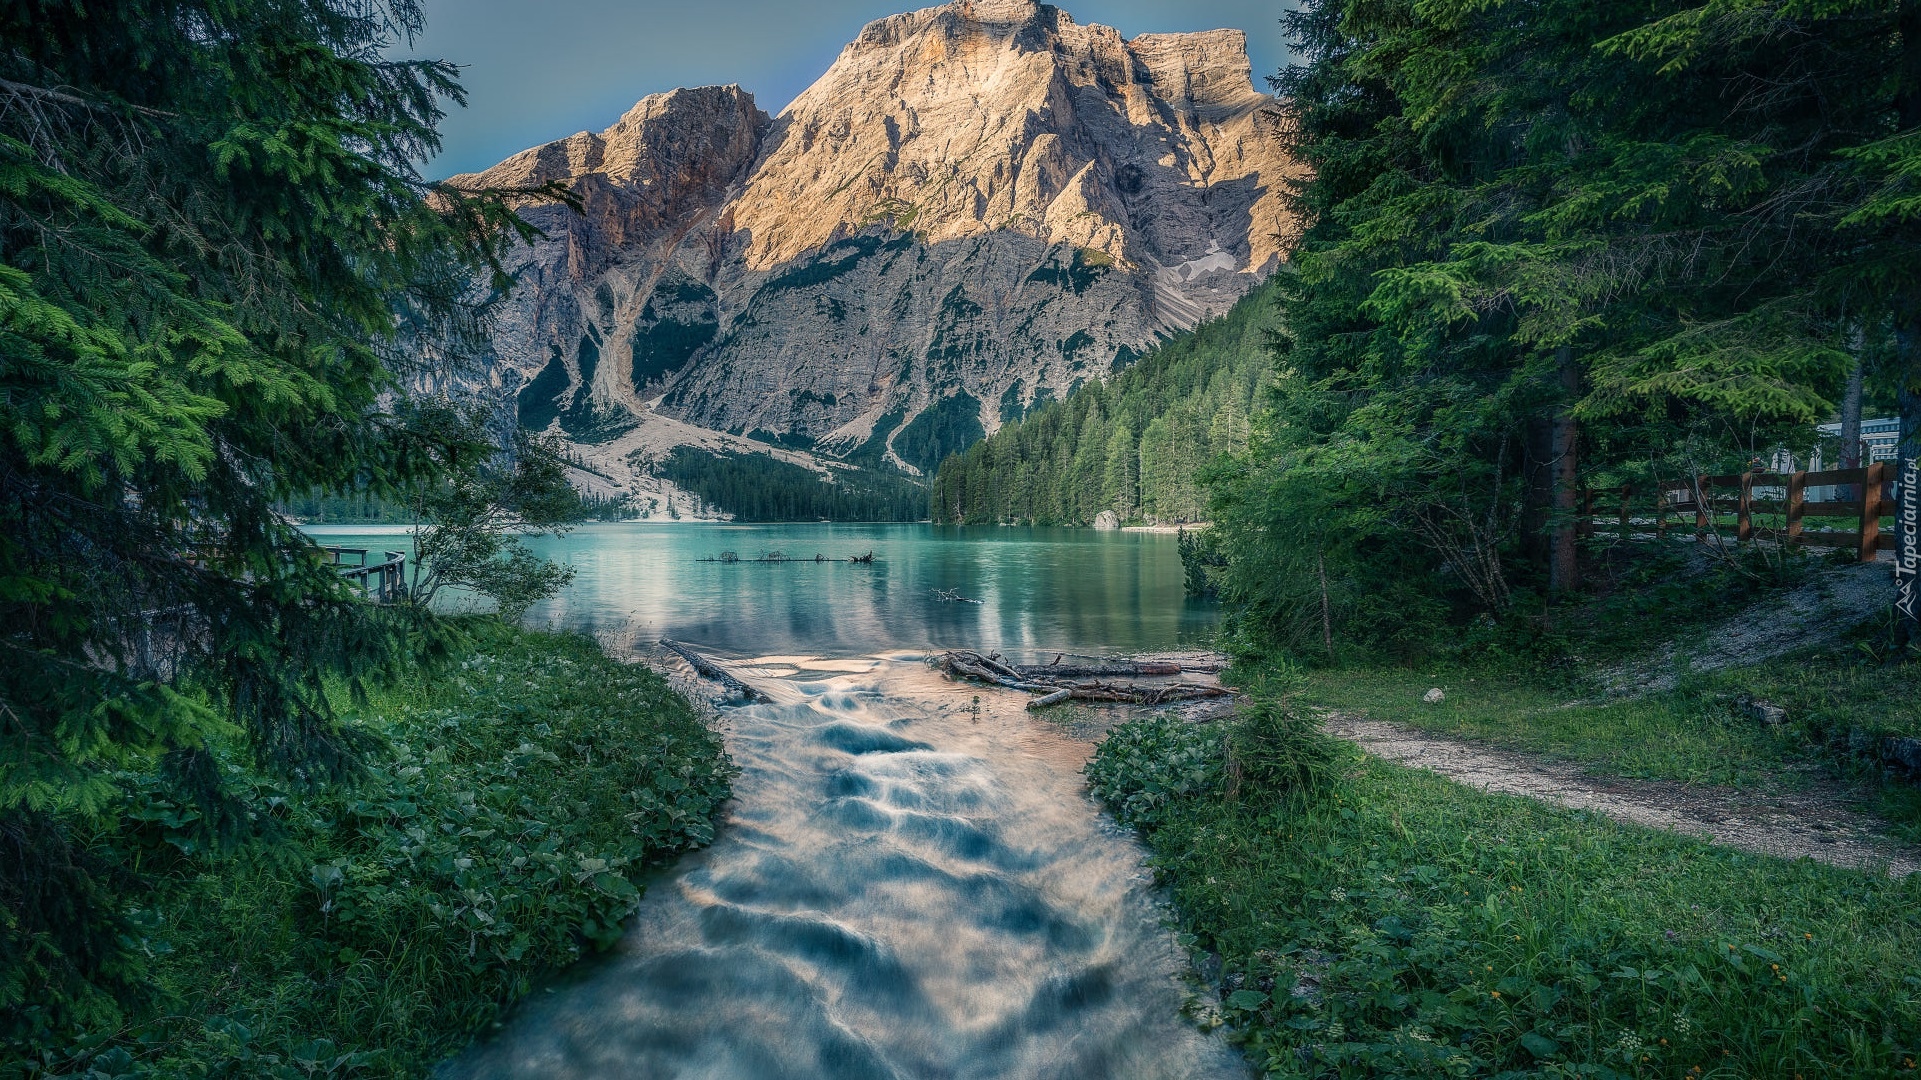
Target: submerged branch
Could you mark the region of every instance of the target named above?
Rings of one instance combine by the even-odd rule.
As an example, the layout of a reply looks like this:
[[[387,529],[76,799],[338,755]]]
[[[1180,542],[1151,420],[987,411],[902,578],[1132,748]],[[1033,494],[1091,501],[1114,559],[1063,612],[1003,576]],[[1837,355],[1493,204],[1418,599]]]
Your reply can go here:
[[[719,683],[737,697],[752,701],[769,701],[766,695],[725,670],[713,662],[681,644],[668,639],[661,639],[660,644],[689,663],[700,676]]]

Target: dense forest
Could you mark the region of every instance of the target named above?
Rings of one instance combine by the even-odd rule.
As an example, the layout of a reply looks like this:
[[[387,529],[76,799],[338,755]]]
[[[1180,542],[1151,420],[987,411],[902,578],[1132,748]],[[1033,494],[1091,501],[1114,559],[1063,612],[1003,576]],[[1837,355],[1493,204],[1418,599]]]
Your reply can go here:
[[[1207,497],[1199,481],[1203,467],[1219,456],[1243,450],[1273,368],[1271,345],[1277,285],[1270,282],[1242,299],[1226,316],[1166,341],[1105,382],[1085,384],[1061,402],[1048,403],[942,464],[932,487],[933,520],[954,523],[1018,522],[1083,525],[1110,509],[1123,521],[1191,522],[1206,516]]]
[[[758,454],[718,454],[681,446],[653,468],[655,473],[697,496],[705,505],[727,513],[744,522],[812,521],[922,521],[927,517],[927,491],[922,485],[897,474],[851,469],[836,470],[831,480],[812,469]]]
[[[413,522],[418,516],[415,508],[404,503],[366,491],[327,492],[314,491],[276,503],[276,511],[302,523],[325,524],[403,524]]]
[[[1314,174],[1294,195],[1309,228],[1280,281],[1276,374],[1245,449],[1213,475],[1211,512],[1223,567],[1216,575],[1250,642],[1319,647],[1335,642],[1417,649],[1476,619],[1536,626],[1543,606],[1580,596],[1589,559],[1575,528],[1580,490],[1741,471],[1779,448],[1807,450],[1817,425],[1865,397],[1900,410],[1905,458],[1921,451],[1921,3],[1886,0],[1636,0],[1626,3],[1314,0],[1284,20],[1304,63],[1278,78],[1294,119],[1287,136]]]
[[[424,180],[444,102],[463,100],[452,63],[395,58],[425,26],[414,0],[24,2],[0,6],[0,484],[0,1078],[417,1076],[483,1026],[544,971],[617,934],[649,864],[704,841],[731,774],[720,745],[664,680],[604,658],[592,641],[532,636],[508,624],[572,575],[521,544],[520,530],[564,529],[582,514],[556,444],[524,431],[503,443],[489,403],[420,387],[476,386],[486,327],[474,283],[510,288],[500,252],[532,236],[511,205],[548,189],[472,191]],[[417,524],[404,578],[350,579],[282,511],[291,505],[373,518],[406,505]],[[442,588],[493,599],[506,619],[452,618],[432,606]],[[479,701],[449,672],[510,666],[502,694]]]

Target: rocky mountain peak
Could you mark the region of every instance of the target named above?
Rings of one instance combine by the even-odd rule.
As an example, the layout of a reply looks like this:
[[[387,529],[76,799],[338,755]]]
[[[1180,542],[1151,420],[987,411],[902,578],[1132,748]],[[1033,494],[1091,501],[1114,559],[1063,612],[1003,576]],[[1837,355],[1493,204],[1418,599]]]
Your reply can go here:
[[[502,388],[516,393],[523,424],[557,427],[614,473],[642,469],[668,429],[681,442],[698,429],[777,441],[821,461],[844,460],[921,471],[1027,408],[1105,373],[1165,335],[1223,311],[1280,263],[1291,227],[1280,189],[1299,169],[1275,136],[1280,107],[1253,87],[1244,34],[1236,30],[1124,37],[1032,0],[960,0],[868,24],[817,82],[771,119],[738,87],[708,87],[647,96],[611,127],[530,149],[461,182],[496,186],[571,181],[586,212],[545,204],[522,211],[547,236],[515,255],[522,287],[506,302],[496,339]]]
[[[1080,26],[1060,10],[1031,2],[964,0],[868,25],[822,78],[782,112],[774,138],[736,210],[736,223],[750,234],[745,256],[756,269],[777,265],[843,236],[850,225],[885,220],[936,243],[1004,230],[1095,252],[1123,266],[1184,264],[1227,252],[1244,272],[1260,272],[1279,252],[1278,203],[1257,229],[1238,219],[1248,207],[1232,204],[1224,215],[1207,213],[1217,188],[1274,165],[1278,150],[1256,130],[1274,103],[1253,88],[1244,35],[1237,30],[1144,36],[1128,42],[1108,26]],[[1148,223],[1137,208],[1152,204],[1181,207]]]

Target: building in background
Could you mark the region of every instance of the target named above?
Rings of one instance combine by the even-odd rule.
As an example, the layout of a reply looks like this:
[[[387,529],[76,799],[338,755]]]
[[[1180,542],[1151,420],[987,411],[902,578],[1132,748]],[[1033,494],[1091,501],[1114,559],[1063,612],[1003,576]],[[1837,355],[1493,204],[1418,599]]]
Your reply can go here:
[[[1800,471],[1818,472],[1841,466],[1827,462],[1831,452],[1837,463],[1841,457],[1835,445],[1839,439],[1841,425],[1837,422],[1817,426],[1817,431],[1824,441],[1815,448],[1810,459],[1803,461],[1785,449],[1776,450],[1769,462],[1769,471],[1781,473]],[[1863,450],[1860,460],[1863,465],[1897,460],[1900,432],[1900,418],[1862,420],[1861,431]]]
[[[1861,440],[1865,448],[1861,459],[1863,464],[1897,460],[1900,434],[1900,418],[1885,419],[1863,420],[1861,424]],[[1839,439],[1841,425],[1837,422],[1818,426],[1817,430],[1824,438]],[[1817,450],[1810,471],[1817,471],[1823,468],[1821,451]]]

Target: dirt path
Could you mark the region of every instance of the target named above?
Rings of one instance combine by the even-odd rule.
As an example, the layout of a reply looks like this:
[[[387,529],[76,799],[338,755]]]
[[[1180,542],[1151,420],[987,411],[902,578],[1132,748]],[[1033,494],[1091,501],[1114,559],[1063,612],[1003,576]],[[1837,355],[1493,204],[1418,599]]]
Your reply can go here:
[[[1791,859],[1804,857],[1839,866],[1861,869],[1885,868],[1892,876],[1906,876],[1921,868],[1921,852],[1880,835],[1871,820],[1850,810],[1837,792],[1761,793],[1592,776],[1576,765],[1543,761],[1533,756],[1436,736],[1388,723],[1330,713],[1326,729],[1385,760],[1433,772],[1472,787],[1600,813],[1616,820],[1691,835],[1744,851]]]

